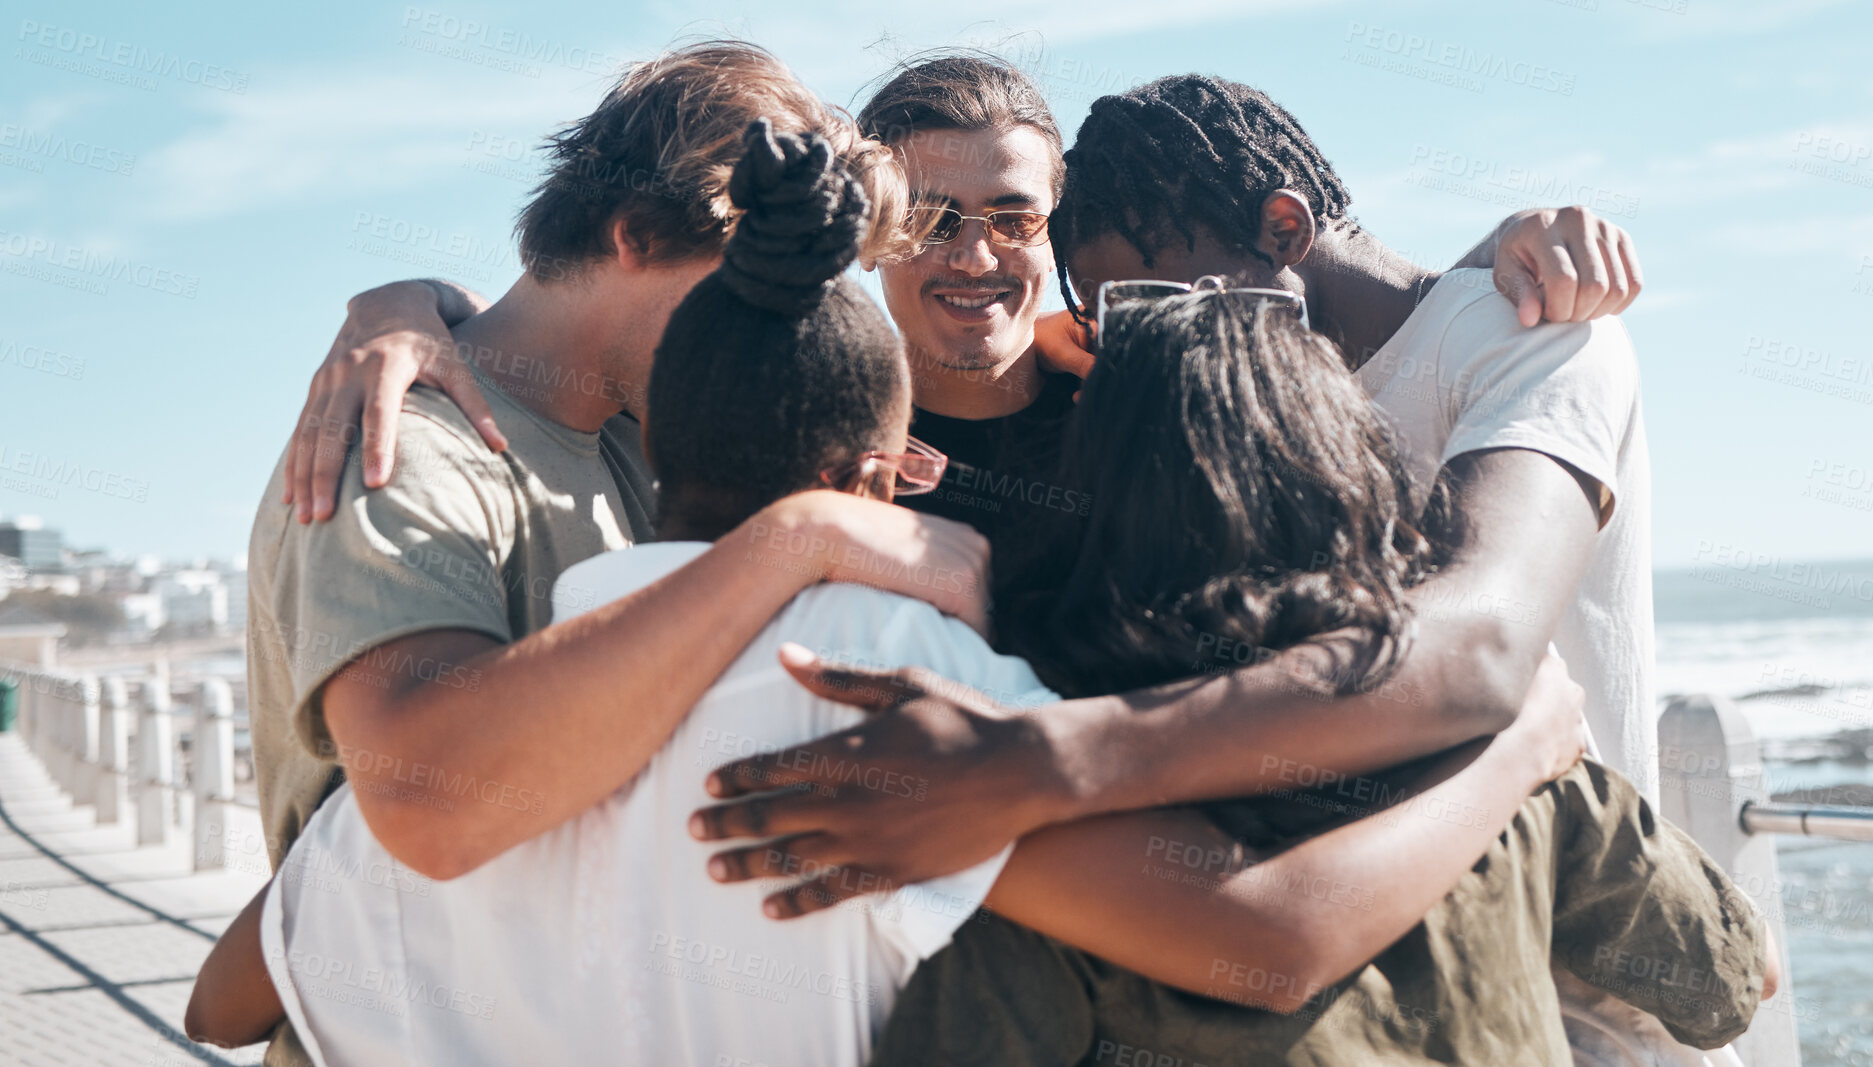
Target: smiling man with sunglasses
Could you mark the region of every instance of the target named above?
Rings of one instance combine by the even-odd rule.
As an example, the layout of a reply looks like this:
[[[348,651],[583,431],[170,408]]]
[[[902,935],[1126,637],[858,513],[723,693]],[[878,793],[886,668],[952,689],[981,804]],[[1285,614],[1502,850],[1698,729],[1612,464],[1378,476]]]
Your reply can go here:
[[[924,232],[922,248],[912,257],[866,263],[877,272],[886,304],[907,347],[916,407],[912,431],[951,457],[949,468],[937,491],[906,502],[908,507],[972,524],[993,540],[1049,509],[1083,516],[1090,502],[1074,487],[1053,484],[1052,467],[1077,380],[1044,370],[1032,342],[1055,265],[1046,224],[1064,179],[1061,138],[1043,95],[1021,71],[979,56],[941,56],[904,66],[878,90],[858,115],[862,131],[894,148],[904,163],[915,200],[913,232]]]

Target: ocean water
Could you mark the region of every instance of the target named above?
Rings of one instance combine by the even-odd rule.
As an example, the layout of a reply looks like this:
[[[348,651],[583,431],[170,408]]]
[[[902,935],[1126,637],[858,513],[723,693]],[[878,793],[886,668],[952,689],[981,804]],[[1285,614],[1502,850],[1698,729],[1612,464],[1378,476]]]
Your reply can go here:
[[[1655,575],[1659,697],[1708,691],[1735,699],[1759,737],[1779,742],[1873,727],[1873,561],[1800,564],[1758,558],[1744,566],[1712,565]],[[1873,1067],[1873,844],[1785,836],[1777,838],[1782,898],[1804,1067]],[[1853,783],[1873,786],[1873,752],[1862,759],[1766,763],[1770,792]]]

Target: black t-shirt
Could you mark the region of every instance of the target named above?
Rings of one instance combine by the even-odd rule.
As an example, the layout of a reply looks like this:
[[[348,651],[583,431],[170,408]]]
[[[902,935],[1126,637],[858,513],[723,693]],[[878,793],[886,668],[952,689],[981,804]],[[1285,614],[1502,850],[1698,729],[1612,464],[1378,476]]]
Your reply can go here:
[[[1048,374],[1037,399],[1021,411],[997,418],[970,420],[941,415],[919,409],[914,411],[910,433],[950,457],[942,482],[933,492],[900,498],[900,502],[911,509],[968,523],[995,543],[1011,531],[1030,526],[1033,519],[1066,515],[1084,517],[1090,509],[1090,497],[1077,486],[1060,485],[1059,471],[1064,429],[1081,381],[1074,376]]]

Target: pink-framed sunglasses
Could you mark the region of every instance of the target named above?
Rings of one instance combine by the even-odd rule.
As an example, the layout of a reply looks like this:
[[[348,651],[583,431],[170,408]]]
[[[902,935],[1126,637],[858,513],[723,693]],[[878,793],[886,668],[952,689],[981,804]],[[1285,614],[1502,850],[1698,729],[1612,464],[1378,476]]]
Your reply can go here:
[[[931,492],[940,482],[949,461],[946,455],[914,437],[907,437],[907,453],[891,453],[868,451],[843,464],[823,470],[820,475],[821,483],[833,488],[844,489],[886,468],[894,472],[894,496],[908,496]]]

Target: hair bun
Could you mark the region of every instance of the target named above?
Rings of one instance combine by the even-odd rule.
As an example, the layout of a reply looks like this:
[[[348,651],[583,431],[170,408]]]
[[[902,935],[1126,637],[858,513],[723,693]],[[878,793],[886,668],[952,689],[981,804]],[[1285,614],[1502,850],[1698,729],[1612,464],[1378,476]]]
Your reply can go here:
[[[766,117],[752,122],[744,136],[745,151],[728,182],[731,202],[743,212],[728,244],[719,274],[731,291],[752,305],[785,314],[802,315],[817,303],[831,282],[856,258],[869,221],[869,205],[863,190],[835,159],[830,143],[817,134],[776,133]]]

